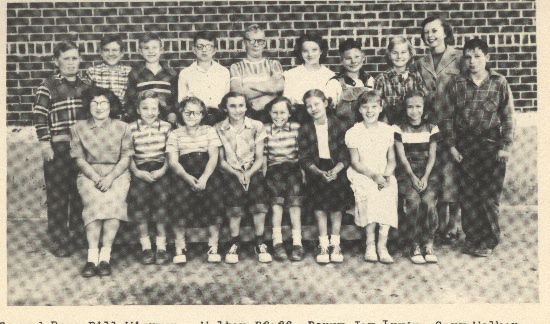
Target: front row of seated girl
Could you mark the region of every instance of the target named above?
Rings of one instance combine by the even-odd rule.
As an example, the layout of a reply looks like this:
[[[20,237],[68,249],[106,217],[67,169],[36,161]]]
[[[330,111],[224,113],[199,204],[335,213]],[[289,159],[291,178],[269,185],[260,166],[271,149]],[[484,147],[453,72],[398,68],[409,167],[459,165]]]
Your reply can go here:
[[[398,227],[397,207],[398,191],[406,197],[406,214],[413,222],[411,261],[416,264],[438,261],[432,248],[437,221],[433,168],[439,136],[437,127],[423,122],[423,93],[411,92],[405,98],[407,122],[398,128],[378,120],[383,108],[380,95],[377,91],[364,92],[359,98],[356,112],[359,122],[349,129],[332,112],[325,94],[319,90],[309,90],[302,98],[311,120],[302,125],[292,121],[293,105],[286,97],[277,97],[265,107],[273,120],[268,126],[247,117],[247,101],[245,95],[235,92],[227,93],[220,104],[228,117],[212,127],[201,123],[207,113],[204,103],[195,97],[187,97],[180,103],[177,117],[181,127],[171,131],[169,124],[158,119],[163,103],[155,92],[145,91],[139,95],[137,111],[140,117],[137,121],[127,124],[109,117],[110,109],[121,103],[108,89],[92,88],[85,99],[92,118],[77,123],[72,129],[71,155],[76,161],[81,171],[77,184],[84,203],[83,215],[89,247],[87,262],[82,271],[84,277],[111,274],[110,251],[121,221],[128,221],[127,201],[133,211],[131,219],[138,224],[143,264],[163,264],[169,261],[166,245],[166,233],[169,226],[175,234],[175,248],[174,263],[186,263],[185,226],[208,227],[209,233],[207,261],[222,262],[218,244],[223,214],[228,217],[230,236],[224,259],[226,263],[237,263],[239,259],[241,219],[251,213],[254,226],[254,247],[260,262],[269,262],[273,259],[299,261],[304,258],[301,234],[301,210],[308,205],[317,220],[319,243],[316,259],[317,263],[343,262],[344,258],[340,245],[340,231],[343,212],[353,206],[356,225],[366,228],[365,261],[387,263],[394,262],[386,247],[390,227]],[[292,232],[292,250],[285,250],[281,229],[284,208],[289,210]],[[264,240],[266,215],[270,206],[272,213],[273,247],[271,252]],[[152,249],[148,226],[154,222],[156,233],[156,251]]]

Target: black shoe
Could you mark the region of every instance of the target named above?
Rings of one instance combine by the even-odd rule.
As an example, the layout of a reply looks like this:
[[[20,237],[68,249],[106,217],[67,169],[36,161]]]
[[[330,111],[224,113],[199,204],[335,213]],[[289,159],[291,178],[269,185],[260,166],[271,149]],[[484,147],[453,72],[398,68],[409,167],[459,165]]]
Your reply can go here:
[[[58,257],[62,258],[71,256],[72,252],[72,248],[71,250],[66,244],[61,244],[52,250],[52,253],[57,257]]]
[[[97,273],[97,268],[93,262],[87,262],[83,268],[81,272],[82,277],[87,278],[89,278],[95,276]]]
[[[156,252],[155,259],[155,264],[160,265],[166,264],[168,261],[168,255],[166,251],[164,250],[159,250]]]
[[[283,244],[282,243],[278,243],[278,244],[273,245],[273,258],[278,261],[283,261],[287,259],[288,257]]]
[[[155,256],[152,250],[151,249],[147,249],[142,251],[142,263],[145,265],[149,265],[155,263]]]
[[[98,269],[98,274],[101,276],[108,276],[112,274],[110,263],[109,263],[105,261],[101,261],[97,269]]]
[[[291,257],[291,261],[302,261],[304,258],[304,250],[302,246],[298,245],[293,245]]]

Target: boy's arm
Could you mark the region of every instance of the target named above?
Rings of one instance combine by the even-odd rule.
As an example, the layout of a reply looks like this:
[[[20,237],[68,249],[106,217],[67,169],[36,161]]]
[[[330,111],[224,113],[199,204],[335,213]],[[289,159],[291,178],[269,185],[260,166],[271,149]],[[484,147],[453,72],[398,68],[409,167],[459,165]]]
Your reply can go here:
[[[270,79],[262,82],[254,82],[250,84],[250,90],[256,91],[261,93],[265,95],[281,95],[284,90],[284,83],[283,70],[280,62],[275,60],[271,60],[270,63],[271,71],[270,75]]]
[[[134,69],[128,74],[128,83],[127,90],[125,96],[125,106],[122,119],[124,121],[128,121],[131,119],[134,105],[134,102],[137,98],[137,81]]]
[[[38,138],[40,142],[43,159],[45,161],[53,160],[54,154],[50,141],[51,137],[49,125],[49,118],[50,110],[49,110],[51,98],[49,88],[43,83],[37,90],[35,101],[33,108],[33,123],[35,127]]]
[[[456,148],[456,137],[454,124],[456,113],[456,103],[454,99],[457,96],[456,91],[456,79],[452,79],[448,85],[445,97],[445,105],[446,109],[441,124],[442,128],[441,130],[443,135],[445,147],[446,145],[449,150],[453,158],[456,162],[460,163],[462,159],[461,155]]]
[[[503,85],[502,94],[503,98],[500,110],[501,129],[502,135],[502,139],[500,143],[500,150],[509,151],[513,141],[515,128],[513,116],[514,114],[514,101],[513,94],[509,85],[505,80]]]

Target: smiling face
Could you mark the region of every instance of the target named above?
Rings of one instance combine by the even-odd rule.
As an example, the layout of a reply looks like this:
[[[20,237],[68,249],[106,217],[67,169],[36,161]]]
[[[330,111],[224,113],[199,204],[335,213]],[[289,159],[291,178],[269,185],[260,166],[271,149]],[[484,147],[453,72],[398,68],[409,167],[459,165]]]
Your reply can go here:
[[[156,121],[158,117],[160,112],[159,107],[159,98],[146,98],[140,102],[138,109],[138,113],[143,121],[148,124],[151,124]]]
[[[244,41],[245,45],[246,52],[249,59],[258,60],[262,58],[263,52],[266,45],[265,41],[265,33],[261,30],[257,30],[255,31],[246,33],[246,37]],[[252,41],[255,44],[251,44]]]
[[[102,95],[93,98],[90,103],[90,112],[94,120],[98,121],[102,121],[108,118],[109,118],[110,108],[110,103],[108,99],[104,96]]]
[[[194,52],[198,60],[202,62],[210,62],[215,54],[216,50],[214,42],[208,40],[202,39],[198,39],[196,43],[194,45]]]
[[[101,52],[101,56],[103,60],[107,65],[111,66],[115,66],[119,63],[122,58],[124,54],[124,53],[120,46],[117,42],[111,42],[102,47]]]
[[[60,53],[59,57],[55,58],[54,61],[56,65],[59,69],[61,74],[66,77],[73,77],[77,75],[79,70],[80,61],[80,57],[79,53],[77,49],[71,49],[64,52]]]
[[[199,104],[195,104],[195,103],[190,102],[188,103],[187,103],[182,113],[182,115],[185,125],[189,127],[195,127],[199,125],[202,120],[203,116],[203,112],[201,107]]]
[[[316,42],[310,41],[305,41],[302,45],[301,55],[306,65],[315,65],[319,64],[320,59],[321,55],[321,50],[320,46]]]
[[[469,70],[471,74],[477,74],[485,71],[487,63],[489,59],[489,54],[485,54],[481,49],[477,48],[473,50],[467,49],[464,54],[464,59],[465,63]]]
[[[413,97],[407,99],[406,104],[406,112],[409,122],[413,125],[419,125],[421,122],[424,109],[424,99],[421,97],[417,96],[413,96]]]
[[[445,48],[445,37],[446,37],[444,29],[440,20],[434,20],[434,21],[427,23],[424,28],[424,41],[430,48],[434,49],[438,49]]]
[[[365,123],[370,124],[376,123],[382,110],[380,99],[376,98],[369,98],[366,103],[364,103],[359,107],[359,111],[363,118]]]
[[[281,127],[286,124],[290,116],[289,107],[288,107],[286,102],[280,102],[273,105],[270,112],[270,115],[275,126],[280,127]]]
[[[394,46],[390,53],[390,57],[392,64],[393,67],[398,68],[402,68],[406,67],[408,63],[411,58],[411,55],[409,51],[408,46],[406,43],[399,43]]]
[[[356,48],[351,49],[347,50],[342,54],[341,59],[342,64],[347,72],[353,73],[357,73],[362,68],[365,58],[365,57],[362,51]]]
[[[324,121],[326,117],[326,110],[328,106],[328,101],[323,99],[316,96],[311,96],[305,100],[305,104],[308,112],[312,117],[315,121]]]
[[[152,40],[147,42],[140,45],[140,52],[142,56],[147,63],[158,63],[163,52],[163,49],[159,40]]]
[[[247,109],[246,104],[245,97],[243,96],[240,96],[236,97],[232,97],[228,98],[227,103],[226,110],[228,115],[230,119],[230,121],[237,122],[243,120],[244,120],[245,114]]]

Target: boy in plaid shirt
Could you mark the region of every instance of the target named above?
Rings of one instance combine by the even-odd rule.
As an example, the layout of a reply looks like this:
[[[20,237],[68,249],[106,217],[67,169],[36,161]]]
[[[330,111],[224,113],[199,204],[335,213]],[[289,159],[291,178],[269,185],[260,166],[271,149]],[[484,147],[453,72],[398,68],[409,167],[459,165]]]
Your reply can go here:
[[[33,121],[40,143],[44,164],[44,172],[47,198],[48,232],[52,245],[52,253],[58,257],[68,257],[72,251],[69,240],[69,222],[72,229],[77,229],[76,224],[82,224],[80,198],[76,186],[77,167],[70,155],[70,128],[78,120],[86,119],[86,113],[83,108],[82,101],[82,94],[90,88],[90,83],[79,76],[80,54],[78,46],[73,42],[60,42],[54,48],[54,62],[61,72],[44,80],[37,90],[33,111]],[[84,233],[83,227],[79,229]]]
[[[124,108],[125,99],[128,83],[128,75],[131,71],[131,67],[120,63],[125,53],[125,45],[120,35],[115,34],[113,35],[106,35],[102,38],[100,43],[102,63],[98,65],[89,67],[86,72],[87,79],[94,85],[98,87],[109,89],[118,97]],[[114,117],[123,119],[127,118],[128,113],[124,111],[113,112]]]

